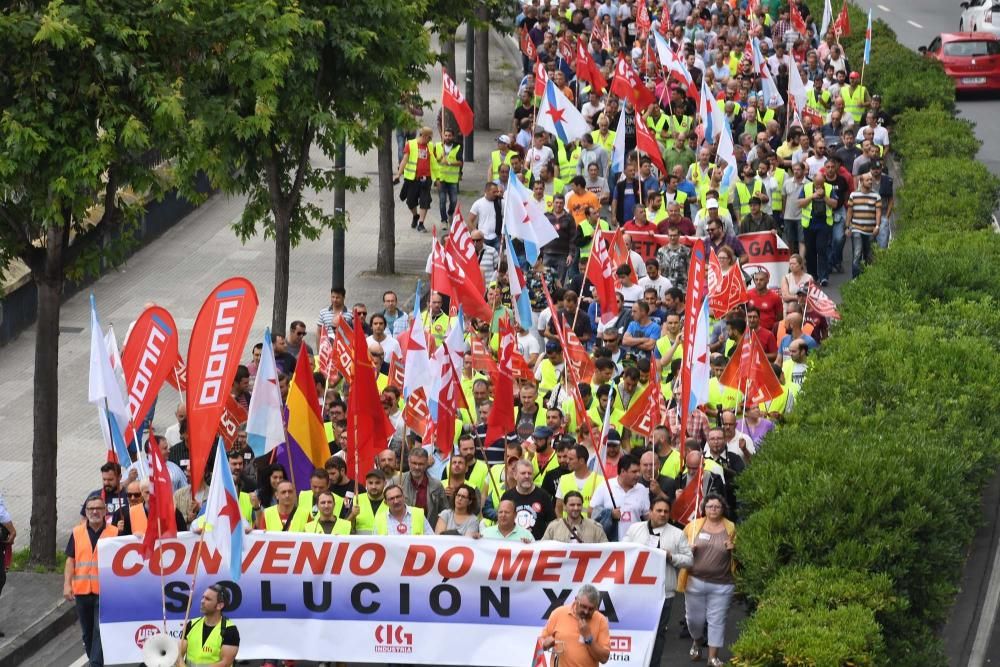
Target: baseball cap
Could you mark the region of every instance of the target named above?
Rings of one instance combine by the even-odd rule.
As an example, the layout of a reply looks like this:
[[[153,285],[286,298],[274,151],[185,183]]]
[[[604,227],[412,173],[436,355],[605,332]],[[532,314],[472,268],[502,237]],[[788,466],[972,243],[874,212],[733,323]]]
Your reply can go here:
[[[377,478],[385,482],[386,478],[384,472],[380,469],[375,468],[369,471],[366,475],[366,479]]]
[[[534,430],[533,435],[534,438],[548,438],[552,437],[553,433],[551,429],[545,426],[539,426]]]
[[[502,134],[497,137],[496,142],[499,143],[510,144],[511,142],[510,136],[506,134]]]
[[[719,208],[719,204],[717,200],[715,199],[708,199],[706,202],[706,209],[713,209],[713,208],[717,209]]]
[[[561,344],[557,341],[550,340],[546,342],[545,351],[547,353],[560,352],[562,349]]]
[[[606,443],[609,445],[613,444],[616,445],[621,445],[621,436],[616,429],[609,429],[607,433]]]
[[[851,80],[860,79],[860,74],[856,71],[850,73],[849,77]]]

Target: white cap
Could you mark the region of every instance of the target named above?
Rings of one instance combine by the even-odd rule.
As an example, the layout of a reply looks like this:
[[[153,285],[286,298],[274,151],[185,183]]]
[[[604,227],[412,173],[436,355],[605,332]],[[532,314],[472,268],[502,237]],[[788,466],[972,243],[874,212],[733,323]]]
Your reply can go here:
[[[641,58],[643,53],[641,48],[636,47],[632,49],[631,54],[632,58],[636,59],[640,59]]]
[[[715,199],[708,199],[706,202],[706,209],[719,209],[719,202]]]
[[[499,143],[510,144],[511,142],[510,136],[506,134],[502,134],[497,138],[497,142]]]

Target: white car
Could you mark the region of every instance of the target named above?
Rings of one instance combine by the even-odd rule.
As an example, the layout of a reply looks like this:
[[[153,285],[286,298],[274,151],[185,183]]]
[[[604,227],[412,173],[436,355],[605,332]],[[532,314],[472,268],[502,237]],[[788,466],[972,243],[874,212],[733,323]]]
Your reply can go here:
[[[1000,35],[1000,0],[970,0],[966,2],[961,2],[960,5],[963,9],[959,25],[959,32],[989,32]]]

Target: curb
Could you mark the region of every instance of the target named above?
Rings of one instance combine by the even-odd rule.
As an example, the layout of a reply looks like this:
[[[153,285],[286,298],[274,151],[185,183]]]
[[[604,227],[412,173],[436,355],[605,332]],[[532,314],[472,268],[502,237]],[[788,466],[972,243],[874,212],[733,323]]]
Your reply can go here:
[[[14,667],[21,664],[39,650],[76,622],[75,606],[68,602],[62,601],[6,644],[0,652],[0,667]]]

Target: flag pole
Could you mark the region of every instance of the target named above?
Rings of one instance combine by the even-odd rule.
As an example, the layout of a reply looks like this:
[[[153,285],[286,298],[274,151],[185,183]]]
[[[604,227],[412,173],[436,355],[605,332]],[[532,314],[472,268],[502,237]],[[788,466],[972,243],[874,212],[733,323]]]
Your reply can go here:
[[[162,544],[157,550],[158,568],[160,572],[161,594],[162,617],[163,623],[163,634],[167,633],[166,601],[165,594],[165,577],[162,565]],[[157,510],[157,531],[159,536],[162,536],[162,527],[161,518]]]
[[[203,522],[200,538],[195,548],[193,573],[189,592],[189,596],[186,607],[185,615],[181,625],[181,629],[182,637],[190,617],[191,607],[195,594],[195,590],[199,566],[199,556],[204,543],[205,535],[204,530],[205,526]]]

